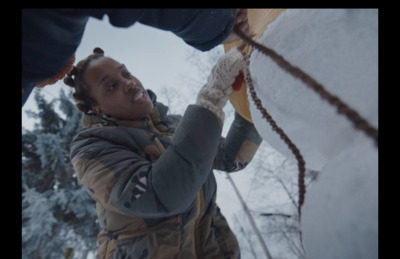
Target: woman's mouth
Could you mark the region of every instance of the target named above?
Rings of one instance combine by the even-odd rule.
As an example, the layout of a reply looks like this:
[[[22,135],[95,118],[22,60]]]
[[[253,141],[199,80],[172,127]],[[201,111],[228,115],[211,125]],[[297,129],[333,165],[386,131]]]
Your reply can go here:
[[[132,102],[135,103],[143,103],[147,101],[147,92],[146,94],[145,90],[140,89],[133,94]]]

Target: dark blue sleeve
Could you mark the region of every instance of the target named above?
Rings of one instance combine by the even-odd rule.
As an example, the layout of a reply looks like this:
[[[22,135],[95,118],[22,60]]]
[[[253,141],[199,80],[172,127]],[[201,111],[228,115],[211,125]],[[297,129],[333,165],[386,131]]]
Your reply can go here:
[[[212,49],[223,41],[232,31],[236,15],[236,9],[153,9],[148,10],[144,10],[138,21],[143,24],[158,28],[164,30],[171,31],[187,43],[198,50],[205,51]]]
[[[38,9],[24,9],[22,12],[22,37],[21,48],[22,92],[22,105],[25,103],[35,85],[40,81],[50,78],[58,73],[65,65],[75,52],[81,40],[87,22],[89,17],[73,11],[64,10]]]
[[[188,44],[197,49],[203,51],[209,50],[221,43],[232,31],[236,15],[236,9],[100,9],[82,10],[89,16],[101,19],[107,14],[110,24],[117,27],[128,27],[132,25],[136,22],[163,30],[170,31],[174,33]]]

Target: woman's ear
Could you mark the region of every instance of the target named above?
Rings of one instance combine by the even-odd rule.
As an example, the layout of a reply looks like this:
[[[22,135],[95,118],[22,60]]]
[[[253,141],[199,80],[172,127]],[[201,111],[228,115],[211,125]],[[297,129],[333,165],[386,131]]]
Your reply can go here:
[[[103,115],[103,113],[99,106],[97,105],[96,105],[92,107],[92,111],[98,115],[101,116]]]

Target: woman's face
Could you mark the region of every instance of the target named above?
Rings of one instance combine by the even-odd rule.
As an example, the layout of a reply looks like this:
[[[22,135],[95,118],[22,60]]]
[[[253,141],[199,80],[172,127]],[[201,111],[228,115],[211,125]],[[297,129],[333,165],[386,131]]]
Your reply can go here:
[[[118,119],[139,119],[147,116],[153,110],[153,105],[151,99],[139,80],[130,74],[125,66],[110,58],[105,57],[101,57],[89,63],[83,76],[84,83],[89,86],[90,93],[97,103],[92,109],[92,110],[99,115],[108,115]]]

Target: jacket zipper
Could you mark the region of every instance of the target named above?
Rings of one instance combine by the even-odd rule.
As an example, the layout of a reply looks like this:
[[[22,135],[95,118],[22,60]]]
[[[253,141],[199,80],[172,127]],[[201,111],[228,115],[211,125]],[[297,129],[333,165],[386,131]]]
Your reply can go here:
[[[179,251],[182,251],[184,240],[184,233],[183,220],[182,215],[179,215],[178,218],[177,225],[177,229],[179,232],[179,239],[180,237],[179,244]]]
[[[197,209],[195,217],[195,221],[193,229],[193,237],[192,235],[194,245],[194,249],[196,257],[197,258],[201,258],[201,250],[199,226],[201,218],[203,209],[204,211],[204,202],[203,189],[201,188],[196,198],[197,200],[196,204],[197,206],[196,210]]]

